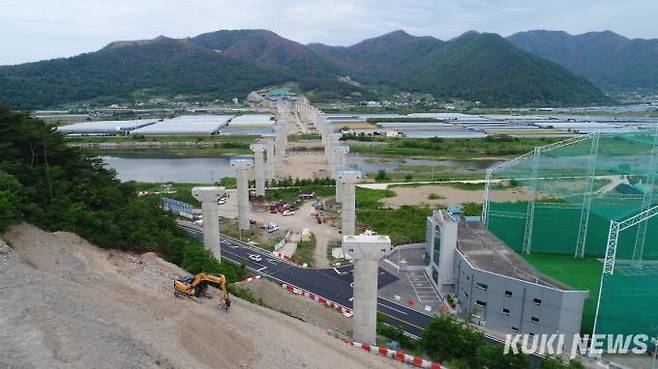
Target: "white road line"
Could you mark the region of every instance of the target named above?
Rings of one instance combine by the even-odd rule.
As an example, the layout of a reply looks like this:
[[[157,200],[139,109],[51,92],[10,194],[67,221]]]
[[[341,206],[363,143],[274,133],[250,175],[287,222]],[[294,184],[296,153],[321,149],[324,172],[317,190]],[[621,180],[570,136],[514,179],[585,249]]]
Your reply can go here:
[[[269,267],[265,266],[257,270],[257,272],[261,272]]]
[[[384,304],[380,302],[378,302],[378,305],[381,305],[389,309],[405,315],[407,315],[407,313],[403,311],[399,310],[388,305]]]
[[[422,277],[414,277],[413,281],[409,274],[406,275],[411,285],[413,290],[417,297],[420,303],[421,302],[435,301],[439,300],[435,293],[433,288],[429,287],[424,287],[429,281],[423,273]],[[432,289],[431,293],[430,292],[418,291],[424,289]],[[431,298],[427,295],[431,295]]]
[[[418,300],[422,302],[422,300],[419,295],[415,288],[415,287],[408,274],[407,276],[408,280],[409,280],[412,287],[413,292],[415,293],[417,298],[418,298]]]

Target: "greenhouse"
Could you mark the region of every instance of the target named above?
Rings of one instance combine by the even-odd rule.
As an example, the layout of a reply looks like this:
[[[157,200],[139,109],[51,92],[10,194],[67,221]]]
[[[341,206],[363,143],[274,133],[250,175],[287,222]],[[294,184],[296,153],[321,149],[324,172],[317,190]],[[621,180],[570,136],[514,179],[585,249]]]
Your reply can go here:
[[[658,131],[652,128],[631,133],[604,134],[597,133],[576,137],[537,148],[532,152],[487,170],[482,220],[488,229],[542,272],[575,288],[591,290],[591,297],[585,309],[582,331],[589,334],[648,334],[654,336],[658,333],[658,215],[655,192],[658,155]],[[498,188],[511,189],[527,200],[513,202],[497,199]]]
[[[124,135],[129,133],[134,130],[152,125],[158,122],[154,119],[145,119],[143,120],[129,120],[119,121],[115,120],[109,121],[93,121],[77,123],[57,127],[58,131],[64,134],[71,135]]]
[[[233,116],[231,115],[184,115],[170,119],[166,119],[155,124],[137,129],[131,132],[131,134],[138,135],[211,135],[216,133],[223,127],[225,127]]]

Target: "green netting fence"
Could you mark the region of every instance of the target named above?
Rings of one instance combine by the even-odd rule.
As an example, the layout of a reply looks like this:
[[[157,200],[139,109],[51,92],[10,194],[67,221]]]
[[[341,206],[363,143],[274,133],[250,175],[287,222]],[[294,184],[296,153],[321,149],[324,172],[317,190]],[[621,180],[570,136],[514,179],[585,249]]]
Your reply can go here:
[[[648,222],[643,261],[632,261],[635,245],[635,239],[638,225],[634,226],[620,233],[613,273],[609,274],[604,273],[600,300],[598,304],[598,317],[595,329],[596,334],[645,334],[655,337],[658,333],[658,261],[656,260],[658,252],[658,217],[653,217]]]
[[[491,171],[484,216],[488,229],[518,253],[558,255],[577,257],[579,248],[584,248],[583,257],[603,263],[608,243],[608,233],[611,221],[621,221],[639,213],[658,202],[656,171],[656,153],[657,131],[648,130],[621,134],[600,134],[583,136],[536,150]],[[646,234],[644,243],[636,241],[639,225],[632,226],[619,234],[615,274],[604,276],[596,328],[596,333],[658,334],[658,216],[646,222]],[[598,301],[597,290],[593,294],[590,304]],[[510,199],[509,192],[516,193],[516,198]],[[645,251],[638,255],[639,246]]]

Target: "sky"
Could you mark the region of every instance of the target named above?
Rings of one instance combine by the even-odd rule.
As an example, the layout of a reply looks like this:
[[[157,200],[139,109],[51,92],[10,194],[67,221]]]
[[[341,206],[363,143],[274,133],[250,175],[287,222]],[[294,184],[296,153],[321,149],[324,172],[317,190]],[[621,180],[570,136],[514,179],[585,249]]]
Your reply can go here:
[[[655,16],[658,12],[658,0],[648,0],[393,0],[193,0],[0,0],[0,65],[20,63],[75,55],[100,49],[111,41],[122,40],[151,39],[160,35],[181,38],[221,29],[267,29],[300,43],[320,42],[332,45],[348,45],[401,28],[414,35],[428,35],[443,39],[450,39],[470,30],[499,33],[505,37],[516,32],[534,29],[562,30],[575,34],[591,31],[611,30],[630,38],[658,38]]]

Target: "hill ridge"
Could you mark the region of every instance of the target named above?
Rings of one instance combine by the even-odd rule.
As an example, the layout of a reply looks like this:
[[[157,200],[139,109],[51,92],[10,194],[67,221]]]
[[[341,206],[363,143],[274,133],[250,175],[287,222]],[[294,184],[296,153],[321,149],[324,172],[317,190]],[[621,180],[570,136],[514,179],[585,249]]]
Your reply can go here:
[[[610,91],[641,89],[658,91],[658,39],[628,38],[609,30],[597,32],[589,32],[573,35],[563,31],[541,30],[532,30],[513,34],[506,39],[521,49],[564,66],[573,73],[589,80],[599,87]]]
[[[295,83],[313,98],[338,99],[357,93],[366,98],[376,98],[381,90],[401,90],[433,94],[442,99],[478,100],[489,106],[534,105],[569,105],[611,102],[609,98],[585,80],[548,61],[529,56],[498,35],[471,31],[445,42],[430,36],[413,36],[403,30],[398,30],[345,47],[328,46],[316,43],[304,45],[263,29],[221,30],[184,38],[157,37],[149,40],[121,41],[111,42],[100,50],[71,57],[10,66],[0,66],[0,101],[18,109],[53,106],[82,101],[107,102],[139,96],[158,96],[195,95],[207,98],[228,100],[235,96],[244,97],[251,91],[268,86],[289,82]],[[347,74],[367,87],[356,86],[338,79]],[[486,58],[501,53],[497,64],[491,64]],[[497,76],[482,83],[481,76]],[[473,39],[478,44],[479,50],[472,45]]]

